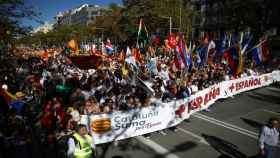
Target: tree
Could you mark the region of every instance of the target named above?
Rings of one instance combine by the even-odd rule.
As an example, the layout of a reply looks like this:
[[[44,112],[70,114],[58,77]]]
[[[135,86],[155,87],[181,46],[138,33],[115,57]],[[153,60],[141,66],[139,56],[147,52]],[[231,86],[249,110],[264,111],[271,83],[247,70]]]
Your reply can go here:
[[[103,39],[110,38],[113,43],[118,44],[131,45],[136,43],[139,21],[142,18],[150,34],[160,28],[167,34],[169,31],[169,20],[163,17],[172,17],[172,22],[173,28],[177,28],[176,32],[179,31],[185,33],[187,36],[191,31],[191,20],[193,12],[188,1],[184,0],[164,0],[160,1],[140,0],[124,0],[124,6],[119,6],[114,3],[110,4],[108,8],[101,11],[101,16],[97,16],[95,22],[89,25],[62,26],[52,31],[45,34],[32,35],[32,37],[38,39],[34,41],[38,44],[46,43],[51,44],[56,42],[60,43],[64,43],[68,41],[72,38],[74,38],[79,42],[86,41],[94,36],[99,36],[103,35]]]
[[[125,14],[125,8],[117,5],[118,4],[113,3],[111,4],[110,4],[108,9],[104,10],[103,9],[102,16],[98,17],[97,18],[94,24],[94,26],[103,28],[103,32],[105,37],[109,37],[114,39],[114,41],[123,42],[128,40],[134,32],[136,32],[137,27],[135,24],[135,20],[137,19],[133,19]]]
[[[280,24],[278,19],[279,11],[278,2],[274,0],[266,0],[268,1],[262,0],[222,0],[224,1],[216,0],[208,0],[206,4],[209,6],[215,6],[216,3],[218,7],[215,10],[215,7],[209,7],[208,12],[205,14],[209,14],[220,18],[221,23],[216,23],[218,24],[212,27],[218,29],[222,28],[226,30],[234,30],[236,33],[250,27],[255,36],[262,36],[264,32],[272,28],[279,28]],[[205,20],[211,20],[210,18]]]
[[[135,18],[143,18],[147,26],[148,30],[154,31],[158,28],[160,28],[166,32],[168,32],[169,26],[169,21],[165,18],[171,17],[172,19],[172,26],[173,30],[180,32],[182,32],[188,35],[191,31],[191,20],[194,13],[192,9],[189,1],[183,0],[163,0],[159,1],[141,0],[124,0],[124,4],[126,8],[129,15]]]
[[[1,45],[6,46],[12,42],[14,41],[15,37],[20,36],[18,35],[24,34],[30,30],[30,27],[25,27],[21,25],[20,26],[20,21],[23,17],[24,18],[36,19],[37,21],[38,14],[33,11],[31,7],[28,7],[25,5],[23,0],[0,0],[0,34],[1,38],[0,41]],[[6,52],[8,48],[4,47],[2,52]]]

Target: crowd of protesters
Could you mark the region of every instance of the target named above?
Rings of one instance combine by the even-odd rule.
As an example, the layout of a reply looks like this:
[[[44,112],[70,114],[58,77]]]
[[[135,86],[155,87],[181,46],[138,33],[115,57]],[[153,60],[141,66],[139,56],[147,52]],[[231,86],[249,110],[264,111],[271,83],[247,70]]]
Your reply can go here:
[[[118,55],[126,51],[122,50],[119,54],[115,52],[108,58],[104,58],[102,64],[95,69],[85,70],[79,69],[77,65],[71,62],[67,55],[67,52],[60,49],[53,49],[51,55],[47,53],[40,56],[32,54],[29,49],[22,49],[20,55],[11,54],[1,57],[0,82],[1,87],[0,94],[0,110],[1,114],[0,123],[1,128],[0,133],[2,145],[0,149],[4,153],[10,157],[17,157],[19,153],[14,153],[7,149],[25,151],[20,153],[21,157],[27,157],[32,152],[28,146],[36,146],[36,143],[41,145],[48,144],[48,150],[54,150],[59,144],[57,140],[62,140],[73,131],[81,119],[81,115],[91,115],[103,113],[111,113],[115,111],[128,111],[132,109],[151,106],[152,97],[167,102],[174,99],[180,99],[188,97],[196,92],[219,82],[246,76],[255,75],[271,71],[271,69],[265,68],[258,69],[252,64],[247,64],[242,74],[237,75],[231,75],[227,63],[223,61],[196,67],[195,63],[189,70],[177,71],[173,70],[171,64],[173,57],[173,53],[167,53],[164,49],[156,50],[150,47],[146,50],[139,50],[141,55],[141,59],[136,60],[136,65],[130,65]],[[56,152],[56,157],[63,153]],[[155,60],[154,64],[150,63]]]

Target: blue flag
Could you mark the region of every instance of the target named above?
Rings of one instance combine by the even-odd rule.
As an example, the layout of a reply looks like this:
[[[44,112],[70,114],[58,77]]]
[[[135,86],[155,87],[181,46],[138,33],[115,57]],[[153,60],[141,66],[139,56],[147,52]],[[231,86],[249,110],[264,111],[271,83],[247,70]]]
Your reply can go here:
[[[198,50],[198,54],[200,58],[200,61],[201,59],[200,65],[204,65],[207,61],[208,48],[208,44],[204,44],[199,48],[198,48],[197,52]]]

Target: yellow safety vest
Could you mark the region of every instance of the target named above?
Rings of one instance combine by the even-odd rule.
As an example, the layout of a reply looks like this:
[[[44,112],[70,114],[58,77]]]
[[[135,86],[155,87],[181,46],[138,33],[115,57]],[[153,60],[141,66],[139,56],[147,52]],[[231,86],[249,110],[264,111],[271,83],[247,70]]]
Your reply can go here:
[[[91,145],[92,141],[92,137],[88,135],[85,135],[85,138],[82,138],[78,133],[74,133],[73,136],[78,142],[80,147],[78,149],[76,146],[74,153],[74,157],[77,158],[91,158],[92,156],[92,150]]]

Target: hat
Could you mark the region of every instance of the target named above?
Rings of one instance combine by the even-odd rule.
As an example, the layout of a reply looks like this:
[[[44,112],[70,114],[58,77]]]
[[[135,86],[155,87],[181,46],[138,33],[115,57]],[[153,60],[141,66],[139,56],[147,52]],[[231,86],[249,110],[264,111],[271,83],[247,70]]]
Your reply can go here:
[[[167,69],[169,67],[165,64],[161,64],[161,66],[163,69]]]
[[[75,110],[74,109],[73,107],[68,107],[67,112],[68,113],[70,113]]]
[[[17,97],[15,98],[20,98],[25,96],[26,95],[22,92],[16,92],[15,96]]]
[[[2,87],[3,90],[7,90],[8,88],[9,87],[5,84],[3,84]]]

